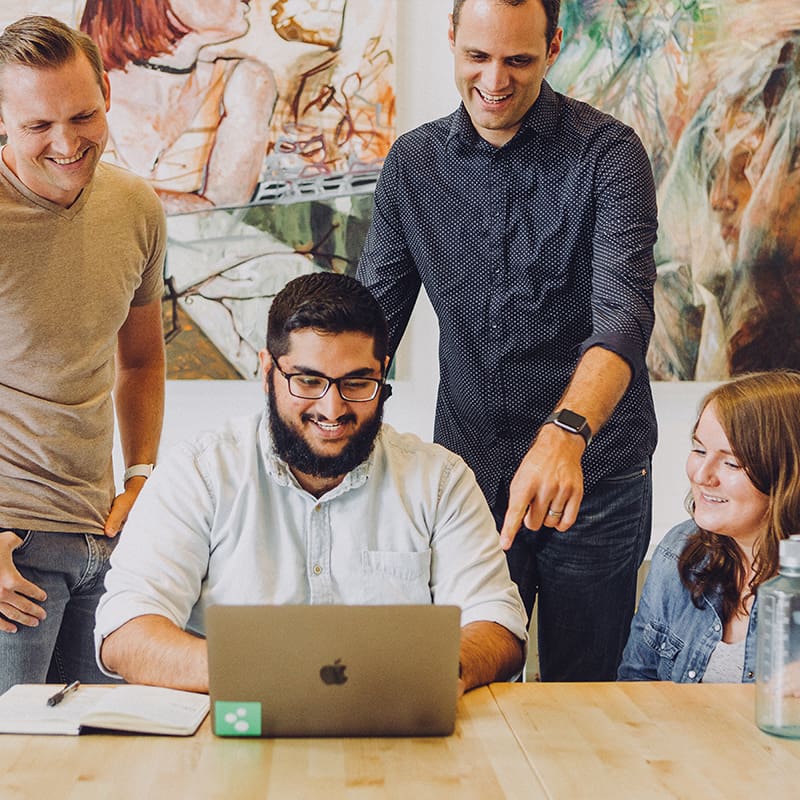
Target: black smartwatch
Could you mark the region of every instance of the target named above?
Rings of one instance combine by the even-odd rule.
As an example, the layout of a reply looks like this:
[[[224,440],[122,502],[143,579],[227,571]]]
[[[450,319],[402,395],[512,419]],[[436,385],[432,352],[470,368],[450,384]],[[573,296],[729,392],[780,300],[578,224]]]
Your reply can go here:
[[[592,439],[592,432],[585,417],[571,410],[564,408],[549,415],[543,424],[547,424],[552,423],[569,432],[582,436],[587,446],[588,446]]]

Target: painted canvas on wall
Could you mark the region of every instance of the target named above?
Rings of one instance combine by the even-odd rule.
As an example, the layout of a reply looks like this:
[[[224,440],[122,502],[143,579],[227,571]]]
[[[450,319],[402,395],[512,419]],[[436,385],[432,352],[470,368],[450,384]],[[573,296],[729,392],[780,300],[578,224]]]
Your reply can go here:
[[[371,213],[371,193],[394,136],[394,61],[395,9],[391,0],[11,0],[0,8],[0,27],[27,13],[48,13],[86,31],[99,44],[111,82],[110,138],[105,158],[145,177],[157,191],[169,216],[169,245],[166,270],[168,290],[164,305],[169,377],[255,377],[269,303],[287,280],[306,271],[329,269],[353,273]]]
[[[554,87],[605,110],[636,128],[650,154],[658,188],[660,225],[657,249],[656,322],[648,362],[653,379],[716,381],[744,371],[785,366],[800,369],[800,4],[795,0],[563,0],[561,22],[565,30],[565,48],[548,76]]]
[[[267,314],[273,298],[288,280],[308,272],[328,270],[353,274],[371,216],[372,194],[357,194],[333,199],[285,204],[259,204],[232,210],[221,209],[173,216],[168,219],[170,242],[168,256],[167,294],[164,309],[168,359],[168,378],[258,378],[258,350],[264,347]]]

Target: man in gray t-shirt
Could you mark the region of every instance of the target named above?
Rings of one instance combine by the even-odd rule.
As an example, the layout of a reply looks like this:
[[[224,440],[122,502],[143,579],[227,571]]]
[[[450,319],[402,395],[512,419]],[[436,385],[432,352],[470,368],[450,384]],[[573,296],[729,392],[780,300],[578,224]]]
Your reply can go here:
[[[0,691],[17,682],[103,680],[94,663],[92,636],[94,612],[115,538],[155,461],[163,416],[164,358],[160,303],[166,234],[163,211],[154,192],[141,178],[99,162],[108,138],[109,85],[98,50],[88,37],[49,17],[27,17],[7,27],[0,37],[0,132],[8,139],[0,154],[0,296],[4,301],[0,326]],[[116,496],[111,458],[115,405],[126,468],[124,492]]]

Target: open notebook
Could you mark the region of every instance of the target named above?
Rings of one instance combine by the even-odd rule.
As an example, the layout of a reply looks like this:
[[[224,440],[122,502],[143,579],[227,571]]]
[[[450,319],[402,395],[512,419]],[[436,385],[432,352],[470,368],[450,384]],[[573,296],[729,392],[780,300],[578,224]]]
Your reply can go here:
[[[460,632],[460,608],[453,606],[415,605],[385,606],[302,606],[212,606],[206,612],[212,728],[219,736],[403,736],[448,735],[454,730],[457,699]]]
[[[57,684],[19,684],[12,687],[0,697],[0,733],[61,734],[76,735],[90,728],[168,735],[192,735],[208,713],[209,702],[207,695],[151,686],[125,685],[82,686],[65,697],[58,705],[49,706],[46,701],[61,687]]]

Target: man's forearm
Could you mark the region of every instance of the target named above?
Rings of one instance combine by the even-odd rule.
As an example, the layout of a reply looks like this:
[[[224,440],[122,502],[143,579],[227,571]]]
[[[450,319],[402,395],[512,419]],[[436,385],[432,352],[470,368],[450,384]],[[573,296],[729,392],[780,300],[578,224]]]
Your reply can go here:
[[[501,545],[506,551],[510,548],[523,521],[528,528],[536,531],[544,525],[566,532],[577,518],[583,497],[584,486],[581,459],[586,446],[582,437],[551,424],[542,426],[511,481],[508,506],[501,531]],[[605,424],[630,383],[632,372],[628,363],[613,352],[596,345],[585,352],[577,366],[569,386],[554,410],[569,409],[585,417],[594,435]],[[556,516],[549,516],[548,511],[557,512]]]
[[[157,360],[144,366],[119,369],[115,388],[115,404],[121,443],[126,468],[137,464],[154,464],[156,459],[162,426],[164,403],[164,362]],[[115,536],[123,526],[133,505],[145,483],[145,477],[133,477],[126,481],[121,494],[116,496],[106,519],[104,528],[106,536]]]
[[[512,677],[522,669],[524,662],[524,648],[522,642],[507,629],[498,623],[487,621],[477,621],[464,626],[461,631],[460,659],[462,684],[465,691],[494,681],[507,680]]]
[[[586,417],[594,435],[604,425],[625,393],[630,383],[632,375],[631,367],[624,359],[613,352],[596,345],[585,352],[574,373],[569,386],[559,402],[556,408],[568,408]]]
[[[131,620],[106,637],[101,648],[101,659],[106,668],[116,673],[130,683],[139,683],[200,692],[208,692],[208,668],[207,649],[205,640],[180,629],[166,618],[158,615],[144,615]]]
[[[161,431],[164,407],[165,358],[160,300],[145,305],[132,307],[118,335],[116,373],[114,399],[121,443],[126,465],[155,462]]]
[[[149,365],[145,367],[120,370],[117,376],[115,388],[115,403],[121,443],[126,467],[134,464],[155,462],[162,428],[164,408],[164,362]]]

